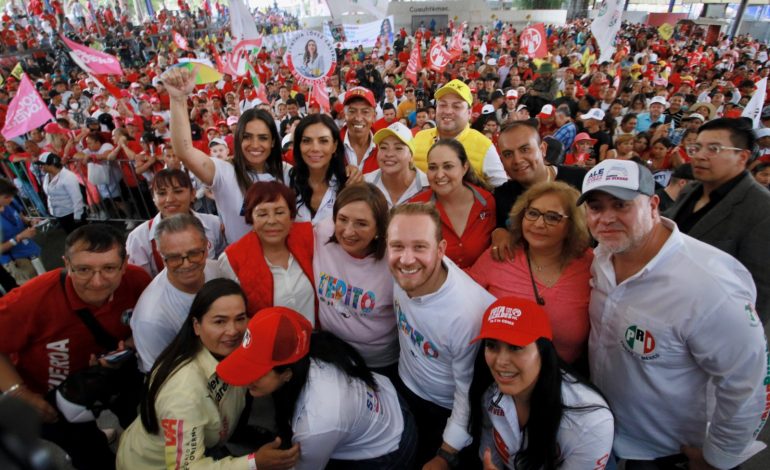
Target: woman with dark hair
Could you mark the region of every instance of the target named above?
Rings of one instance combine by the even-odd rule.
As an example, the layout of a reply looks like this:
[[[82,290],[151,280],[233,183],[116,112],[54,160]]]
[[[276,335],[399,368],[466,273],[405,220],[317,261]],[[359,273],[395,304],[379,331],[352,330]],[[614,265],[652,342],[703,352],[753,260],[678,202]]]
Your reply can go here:
[[[346,168],[346,160],[339,130],[331,117],[325,114],[312,114],[302,118],[294,132],[293,151],[295,165],[290,172],[291,180],[290,185],[297,195],[297,221],[311,221],[315,224],[320,220],[331,216],[337,194],[348,182],[353,183],[362,180],[361,174]]]
[[[573,363],[585,355],[589,332],[590,268],[593,258],[584,211],[576,205],[580,193],[565,182],[540,182],[519,196],[509,215],[510,225],[509,229],[513,255],[500,262],[493,260],[493,248],[486,251],[467,272],[478,283],[496,297],[513,296],[533,300],[543,306],[554,326],[554,343],[560,357],[568,363]]]
[[[228,385],[215,373],[219,362],[232,353],[242,342],[248,321],[245,296],[237,284],[227,279],[215,279],[206,283],[193,300],[188,317],[174,340],[159,356],[145,384],[138,417],[122,435],[117,456],[117,468],[128,470],[139,469],[192,468],[198,465],[207,468],[231,468],[288,469],[295,464],[300,449],[295,446],[288,450],[277,450],[277,442],[266,444],[255,452],[241,457],[226,457],[215,461],[212,457],[206,456],[206,451],[222,446],[232,433],[245,405],[245,389]]]
[[[151,183],[152,202],[158,210],[157,215],[141,224],[129,233],[126,243],[129,260],[131,264],[141,267],[153,277],[164,269],[163,259],[156,247],[155,238],[155,229],[162,219],[178,214],[191,214],[200,220],[205,230],[208,246],[209,259],[215,259],[224,251],[225,243],[222,223],[217,216],[198,213],[192,210],[192,204],[195,198],[195,192],[190,177],[186,172],[181,170],[163,169],[156,174]]]
[[[469,396],[471,407],[470,434],[478,437],[479,457],[483,460],[485,470],[499,469],[584,469],[603,468],[610,457],[614,431],[614,418],[606,402],[594,387],[566,370],[551,341],[551,329],[547,314],[534,302],[514,297],[504,297],[490,305],[484,315],[479,336],[474,341],[484,341],[477,355]]]
[[[295,193],[289,188],[279,182],[255,182],[246,193],[244,216],[246,222],[252,226],[252,230],[237,241],[229,245],[219,259],[220,271],[223,277],[237,281],[246,293],[249,316],[267,307],[284,306],[302,313],[312,324],[317,325],[318,303],[314,292],[313,271],[313,226],[307,222],[294,222],[297,214]]]
[[[192,92],[195,86],[194,73],[181,67],[167,69],[163,76],[163,82],[171,97],[171,139],[175,153],[184,164],[201,182],[210,187],[215,197],[217,210],[225,225],[226,237],[228,241],[236,241],[249,232],[250,228],[243,220],[242,213],[245,193],[254,181],[278,181],[286,184],[289,180],[288,175],[290,166],[282,161],[281,148],[281,141],[273,118],[269,112],[254,108],[244,111],[238,122],[234,138],[235,155],[231,162],[210,158],[207,154],[192,145],[190,119],[187,107],[187,98]]]
[[[319,56],[317,42],[311,39],[307,41],[304,48],[304,52],[302,62],[300,66],[300,72],[304,75],[311,77],[319,77],[325,73],[326,71],[324,67],[323,59],[320,55]]]
[[[313,332],[310,323],[298,313],[283,307],[274,307],[261,311],[250,320],[243,345],[217,366],[217,372],[228,384],[247,387],[253,397],[272,396],[275,402],[278,431],[283,442],[292,442],[301,448],[300,457],[294,469],[299,470],[338,469],[402,470],[411,468],[417,441],[415,422],[388,378],[370,371],[354,348],[328,332]]]
[[[428,161],[427,174],[430,187],[410,200],[410,202],[433,202],[440,213],[444,237],[447,241],[446,256],[462,269],[468,269],[491,243],[491,233],[495,227],[495,201],[486,184],[480,180],[470,165],[463,145],[456,140],[442,139],[433,144],[428,153]]]
[[[395,314],[393,308],[393,281],[385,255],[389,206],[382,193],[372,183],[362,183],[346,187],[341,191],[334,205],[333,218],[320,221],[315,227],[315,246],[313,258],[313,267],[317,285],[316,294],[319,300],[319,317],[322,329],[333,333],[353,346],[361,355],[369,367],[390,378],[396,376],[399,351]]]

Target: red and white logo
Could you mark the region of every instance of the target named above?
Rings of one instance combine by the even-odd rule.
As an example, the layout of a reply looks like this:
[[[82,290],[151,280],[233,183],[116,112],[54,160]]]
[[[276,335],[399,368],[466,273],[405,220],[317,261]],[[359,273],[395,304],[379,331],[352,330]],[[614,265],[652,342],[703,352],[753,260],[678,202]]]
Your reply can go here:
[[[520,49],[521,53],[531,58],[541,58],[547,55],[546,37],[544,27],[542,23],[538,23],[538,24],[525,28],[520,35]]]

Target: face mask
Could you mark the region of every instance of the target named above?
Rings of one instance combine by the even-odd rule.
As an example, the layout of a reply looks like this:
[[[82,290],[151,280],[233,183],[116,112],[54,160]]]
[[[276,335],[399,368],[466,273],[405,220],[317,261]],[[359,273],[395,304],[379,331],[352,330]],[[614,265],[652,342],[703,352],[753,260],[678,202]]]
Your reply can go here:
[[[70,108],[74,110],[80,109],[79,108],[79,103],[77,102],[71,102],[70,104]]]

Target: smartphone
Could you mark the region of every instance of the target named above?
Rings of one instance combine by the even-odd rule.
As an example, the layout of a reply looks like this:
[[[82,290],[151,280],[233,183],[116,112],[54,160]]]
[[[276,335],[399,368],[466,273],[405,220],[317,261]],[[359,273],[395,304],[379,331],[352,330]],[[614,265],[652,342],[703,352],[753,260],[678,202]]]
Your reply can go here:
[[[99,359],[105,359],[108,363],[113,364],[119,363],[123,360],[133,355],[133,351],[130,349],[126,349],[121,351],[113,351],[105,354],[99,357]]]

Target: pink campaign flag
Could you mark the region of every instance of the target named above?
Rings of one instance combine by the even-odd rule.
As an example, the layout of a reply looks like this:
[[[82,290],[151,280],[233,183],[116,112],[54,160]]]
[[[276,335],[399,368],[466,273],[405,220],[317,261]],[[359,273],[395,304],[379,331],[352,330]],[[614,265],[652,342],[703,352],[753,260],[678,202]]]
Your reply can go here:
[[[61,38],[64,42],[71,50],[70,55],[77,64],[87,72],[96,75],[123,75],[119,60],[114,56],[82,45],[70,40],[62,35]]]
[[[4,126],[1,132],[5,139],[11,139],[17,137],[54,119],[45,103],[25,73],[22,77],[18,91],[9,105]]]

